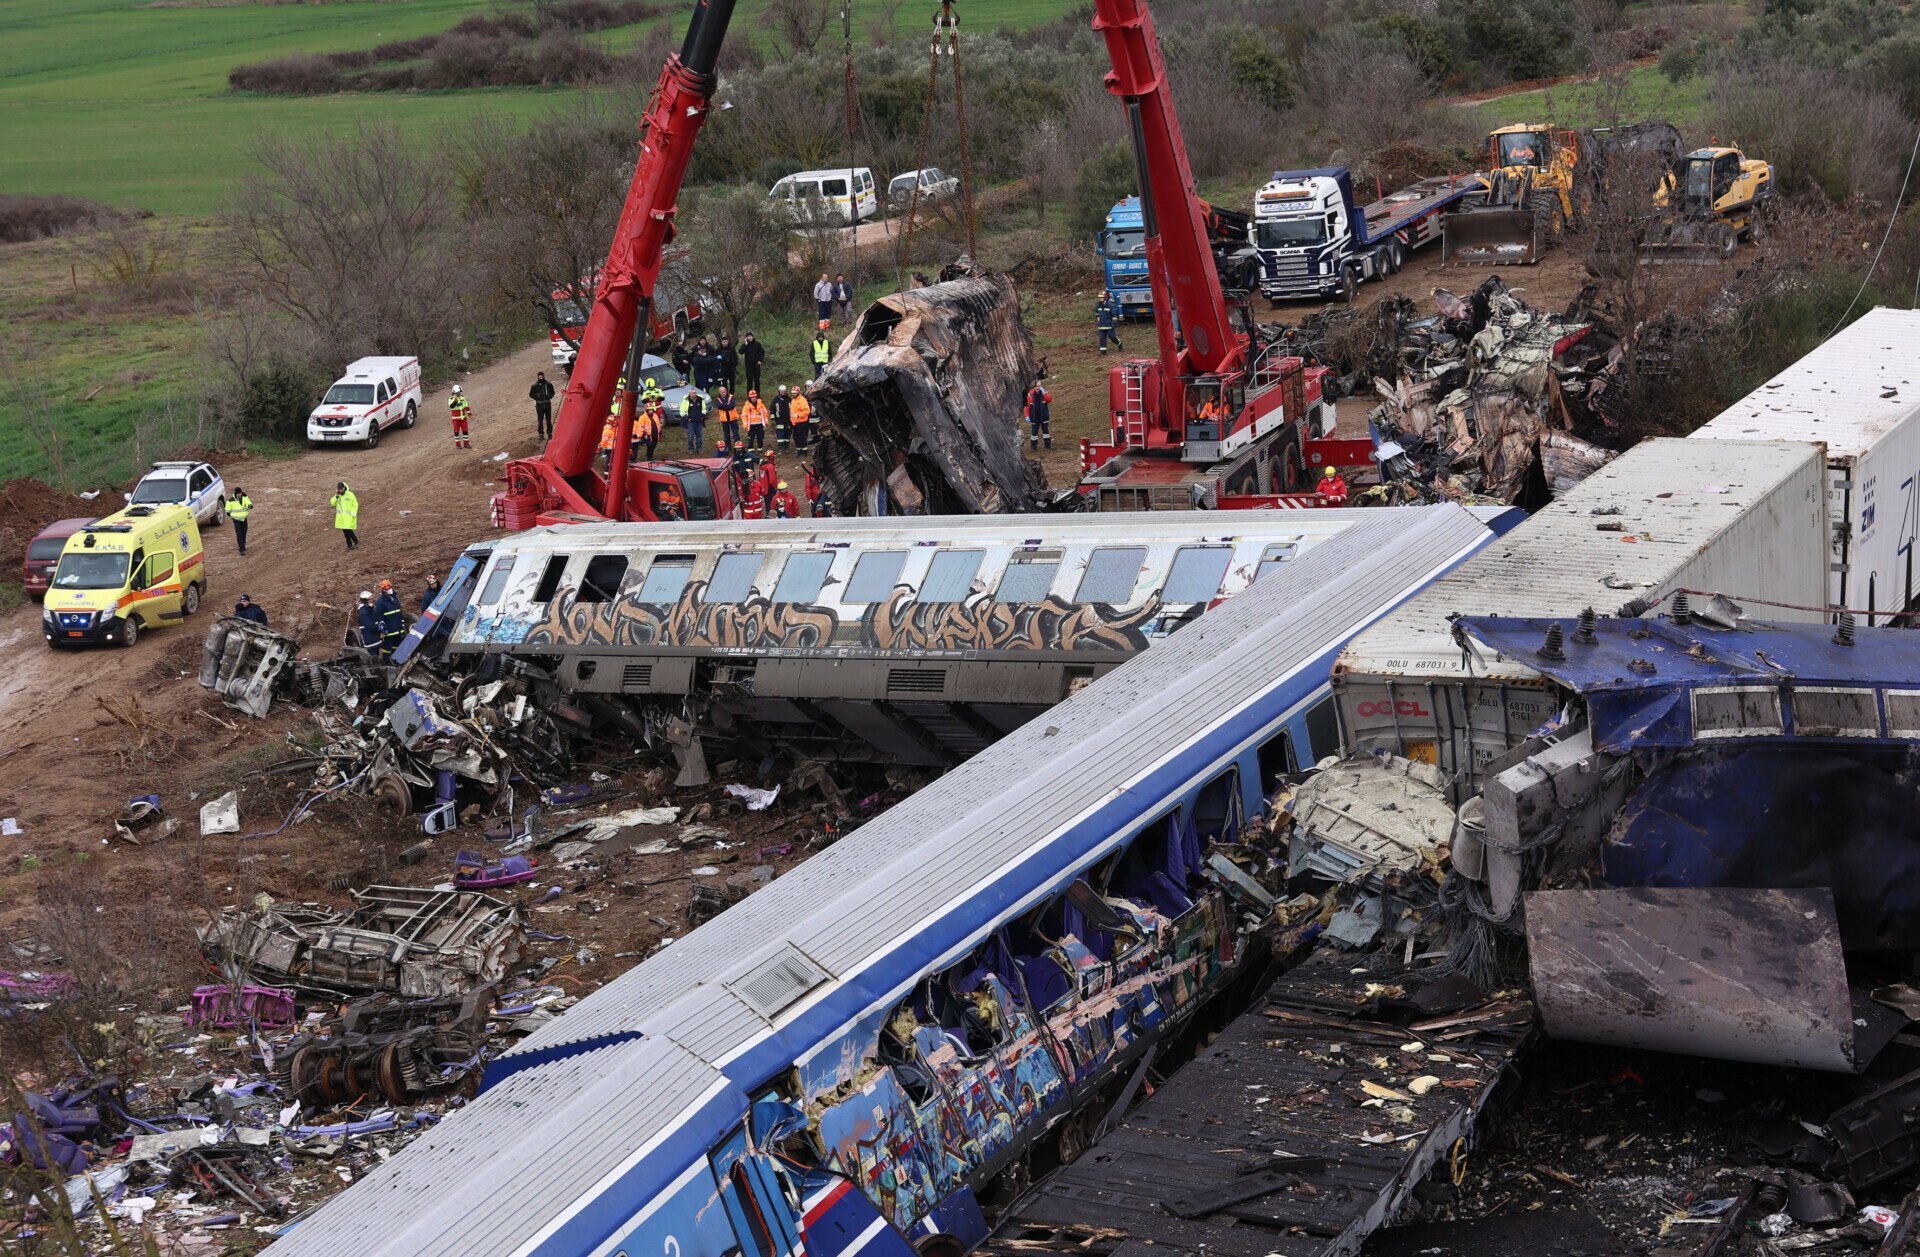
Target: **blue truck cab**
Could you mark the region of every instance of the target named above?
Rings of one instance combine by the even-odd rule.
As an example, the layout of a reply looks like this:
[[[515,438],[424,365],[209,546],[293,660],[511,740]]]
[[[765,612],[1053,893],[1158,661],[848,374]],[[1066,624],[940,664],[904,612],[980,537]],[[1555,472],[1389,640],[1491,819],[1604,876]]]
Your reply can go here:
[[[1145,233],[1139,198],[1132,195],[1116,203],[1109,212],[1097,240],[1097,248],[1103,263],[1105,289],[1124,319],[1149,319],[1153,316],[1152,297],[1145,250]]]

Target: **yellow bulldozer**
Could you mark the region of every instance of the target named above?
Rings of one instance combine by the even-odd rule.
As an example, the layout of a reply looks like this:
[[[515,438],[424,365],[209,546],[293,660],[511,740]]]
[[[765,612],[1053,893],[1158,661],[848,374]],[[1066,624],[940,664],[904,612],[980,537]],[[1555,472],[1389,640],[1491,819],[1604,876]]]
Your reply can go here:
[[[1757,240],[1763,229],[1763,218],[1773,192],[1773,169],[1769,162],[1748,158],[1736,147],[1715,145],[1688,152],[1674,164],[1655,195],[1655,207],[1665,215],[1648,233],[1641,246],[1642,261],[1659,263],[1675,261],[1708,262],[1731,256],[1741,240]]]
[[[1679,132],[1666,123],[1642,122],[1620,127],[1569,131],[1538,124],[1516,124],[1493,130],[1488,137],[1487,193],[1482,201],[1464,206],[1443,220],[1443,260],[1488,264],[1528,264],[1536,261],[1566,228],[1580,226],[1593,191],[1605,182],[1608,161],[1631,155],[1656,154],[1664,164],[1680,152]]]

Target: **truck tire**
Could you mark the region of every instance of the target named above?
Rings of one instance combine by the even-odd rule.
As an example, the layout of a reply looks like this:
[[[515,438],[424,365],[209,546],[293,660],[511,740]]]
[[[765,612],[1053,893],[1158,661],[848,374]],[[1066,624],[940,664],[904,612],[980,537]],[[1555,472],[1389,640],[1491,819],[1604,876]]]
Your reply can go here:
[[[1282,494],[1294,494],[1302,492],[1302,481],[1303,477],[1298,442],[1291,436],[1278,445],[1275,455],[1275,465],[1273,471],[1276,492]]]
[[[1338,298],[1343,304],[1350,305],[1354,303],[1358,280],[1355,267],[1350,264],[1342,268],[1341,283],[1338,292]]]
[[[402,422],[402,426],[407,429],[412,429],[417,421],[417,406],[413,401],[408,402]]]
[[[369,425],[369,432],[364,442],[364,447],[368,450],[375,450],[380,442],[381,430],[377,423]]]

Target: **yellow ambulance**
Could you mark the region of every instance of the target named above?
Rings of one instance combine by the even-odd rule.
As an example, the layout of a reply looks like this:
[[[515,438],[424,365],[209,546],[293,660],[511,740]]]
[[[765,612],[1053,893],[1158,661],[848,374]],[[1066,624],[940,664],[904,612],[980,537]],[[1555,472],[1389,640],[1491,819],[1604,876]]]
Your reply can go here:
[[[168,504],[136,504],[89,524],[69,537],[61,553],[43,603],[43,633],[50,648],[105,642],[132,647],[143,630],[178,621],[196,611],[207,582],[200,532],[188,506]]]

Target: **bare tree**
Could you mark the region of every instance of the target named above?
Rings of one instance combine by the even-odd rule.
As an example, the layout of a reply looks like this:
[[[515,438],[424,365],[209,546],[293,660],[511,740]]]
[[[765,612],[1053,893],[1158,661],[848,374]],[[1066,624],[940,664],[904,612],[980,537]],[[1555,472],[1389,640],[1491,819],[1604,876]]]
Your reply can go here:
[[[616,229],[636,158],[628,105],[603,97],[591,97],[578,109],[548,115],[522,132],[490,120],[477,123],[465,138],[467,231],[478,273],[475,295],[496,318],[523,318],[531,306],[551,328],[578,327],[578,319],[563,318],[560,305],[570,303],[582,311],[591,306],[595,280]]]
[[[776,36],[792,53],[810,53],[820,41],[834,11],[833,0],[769,0],[764,11],[764,20],[770,24]]]
[[[1031,132],[1022,148],[1021,169],[1033,197],[1039,222],[1044,224],[1048,201],[1060,201],[1070,192],[1079,164],[1071,150],[1065,130],[1059,122],[1050,119],[1042,122]]]
[[[683,226],[683,238],[689,247],[684,262],[685,279],[701,296],[703,307],[718,313],[725,321],[729,334],[738,335],[742,324],[762,300],[785,265],[785,224],[776,221],[767,198],[752,188],[736,187],[710,194],[694,205]]]
[[[462,316],[458,282],[463,254],[452,231],[454,202],[442,162],[424,160],[391,126],[364,122],[353,135],[309,143],[276,136],[263,139],[255,155],[263,172],[245,182],[222,218],[228,230],[225,245],[236,273],[253,295],[300,321],[323,342],[349,358],[366,351],[415,354],[449,347]]]
[[[877,47],[886,47],[891,45],[897,37],[897,17],[905,0],[882,0],[877,4],[872,6],[873,14],[869,19],[867,29],[870,42]]]
[[[1393,144],[1418,141],[1431,123],[1426,106],[1434,86],[1398,40],[1372,38],[1351,27],[1341,27],[1311,42],[1300,66],[1298,104],[1292,112],[1294,124],[1323,135],[1350,165],[1361,164],[1365,158]]]

